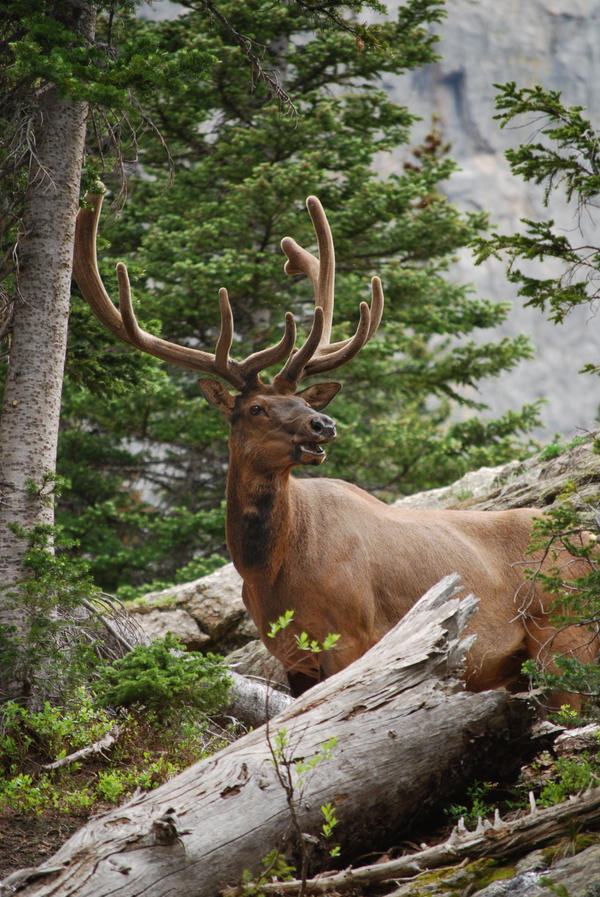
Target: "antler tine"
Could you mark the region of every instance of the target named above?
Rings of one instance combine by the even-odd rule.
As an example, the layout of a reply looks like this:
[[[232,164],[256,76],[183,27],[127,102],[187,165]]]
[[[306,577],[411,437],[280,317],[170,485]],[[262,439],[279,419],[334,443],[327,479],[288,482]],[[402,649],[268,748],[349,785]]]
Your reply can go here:
[[[315,308],[312,328],[303,346],[297,351],[291,354],[282,370],[277,374],[273,381],[274,386],[284,392],[292,391],[302,378],[305,367],[308,361],[315,352],[322,337],[324,322],[324,313],[321,307]]]
[[[378,277],[372,277],[372,300],[370,309],[368,330],[364,341],[360,341],[360,335],[364,333],[361,319],[354,335],[342,341],[321,347],[319,351],[319,366],[318,371],[323,372],[329,368],[321,365],[321,360],[325,361],[331,359],[333,367],[337,367],[349,360],[369,341],[378,328],[381,321],[384,304],[384,300],[381,282]],[[307,368],[307,374],[317,372],[312,367],[312,359]],[[350,355],[342,354],[342,350],[351,349]],[[367,303],[361,303],[360,307],[362,316],[362,306]],[[308,370],[309,365],[312,370]]]
[[[215,349],[215,370],[222,374],[228,371],[230,360],[229,353],[233,340],[234,329],[233,322],[233,315],[228,295],[227,289],[223,287],[219,289],[219,305],[221,317],[221,326],[219,335]]]
[[[281,247],[288,258],[284,268],[287,274],[306,274],[311,281],[315,295],[315,310],[320,307],[323,312],[323,328],[318,342],[312,352],[305,351],[306,345],[290,359],[279,376],[284,376],[289,380],[293,371],[297,383],[305,376],[335,369],[355,356],[376,331],[381,320],[384,302],[381,281],[377,276],[372,279],[372,295],[371,308],[365,303],[361,303],[359,323],[353,337],[331,344],[330,340],[333,318],[335,262],[332,234],[323,208],[316,196],[309,196],[306,203],[317,237],[319,249],[319,260],[289,237],[282,239]],[[314,345],[312,338],[309,345]]]
[[[258,351],[239,363],[239,368],[245,378],[251,379],[268,367],[290,357],[296,340],[296,327],[294,317],[290,311],[285,314],[285,329],[282,338],[275,346]]]
[[[115,307],[104,286],[97,266],[96,242],[98,225],[103,199],[103,194],[87,194],[86,199],[88,207],[80,209],[77,219],[74,250],[73,274],[84,296],[101,322],[123,341],[154,356],[182,367],[205,372],[222,378],[238,389],[243,390],[255,385],[261,370],[290,356],[296,337],[295,323],[291,314],[287,313],[284,335],[275,346],[252,354],[242,362],[231,359],[229,354],[233,339],[233,316],[226,288],[219,289],[219,300],[221,323],[215,354],[169,342],[144,331],[138,324],[132,304],[130,284],[126,266],[122,262],[117,265],[120,310]]]
[[[318,275],[318,283],[316,291],[316,305],[323,308],[324,316],[323,331],[320,344],[329,344],[333,320],[335,269],[335,258],[333,238],[329,224],[323,208],[317,196],[312,195],[307,198],[306,203],[317,238],[319,254]]]
[[[98,271],[96,245],[98,222],[103,199],[102,195],[87,195],[86,202],[92,205],[92,209],[80,209],[76,221],[73,262],[73,275],[83,294],[99,319],[117,336],[128,341],[121,316],[106,292]]]
[[[371,314],[368,304],[363,301],[360,305],[360,319],[355,333],[353,337],[336,345],[327,347],[325,351],[316,353],[305,365],[302,376],[307,376],[335,369],[355,357],[368,340],[371,321]]]
[[[241,379],[241,383],[246,387],[253,387],[257,382],[258,374],[270,365],[275,364],[288,357],[292,351],[296,337],[296,330],[294,318],[290,312],[286,313],[284,334],[280,341],[274,346],[255,352],[241,362],[237,362],[229,357],[229,353],[233,339],[233,316],[226,288],[220,288],[219,293],[219,301],[221,313],[221,329],[215,351],[215,372],[226,378],[233,376]]]
[[[317,239],[319,255],[318,259],[311,253],[297,244],[293,238],[285,237],[280,244],[288,259],[283,269],[289,274],[306,274],[311,281],[315,296],[315,307],[322,307],[324,314],[323,330],[321,338],[321,345],[329,345],[333,320],[335,267],[335,258],[334,245],[331,230],[323,208],[318,198],[312,195],[307,198],[306,203],[313,225]]]
[[[234,369],[229,369],[227,373],[217,371],[215,367],[215,356],[211,353],[179,345],[155,336],[141,329],[138,324],[133,309],[127,268],[122,262],[117,265],[121,311],[115,307],[105,288],[98,271],[96,249],[96,237],[103,198],[101,194],[88,194],[85,201],[92,207],[79,209],[76,224],[73,269],[73,274],[84,296],[101,322],[123,341],[154,356],[182,367],[220,375],[238,388],[244,385],[243,377]]]

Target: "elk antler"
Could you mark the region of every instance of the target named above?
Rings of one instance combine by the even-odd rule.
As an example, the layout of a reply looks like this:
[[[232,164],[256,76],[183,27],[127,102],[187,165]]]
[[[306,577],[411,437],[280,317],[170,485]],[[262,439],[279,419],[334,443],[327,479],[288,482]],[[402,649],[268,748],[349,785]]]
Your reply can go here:
[[[259,375],[262,370],[287,358],[286,364],[272,382],[276,390],[285,393],[292,391],[304,376],[337,368],[356,355],[378,328],[383,308],[383,294],[379,278],[373,277],[371,309],[365,301],[360,303],[360,321],[353,337],[334,344],[330,344],[334,298],[334,276],[335,264],[332,235],[324,212],[318,199],[312,196],[307,199],[307,206],[316,232],[319,249],[319,260],[289,237],[283,238],[282,247],[288,258],[284,269],[290,274],[303,273],[309,275],[315,291],[315,309],[311,330],[303,346],[295,352],[296,326],[291,312],[286,313],[284,335],[275,346],[255,352],[239,363],[229,355],[233,339],[233,316],[226,288],[219,289],[221,324],[214,354],[205,351],[176,344],[155,336],[140,328],[133,309],[128,273],[125,264],[118,262],[119,310],[115,307],[104,286],[98,270],[96,248],[97,231],[103,198],[102,194],[87,194],[85,208],[80,209],[76,223],[73,268],[73,275],[84,296],[101,322],[123,341],[162,360],[220,377],[243,392],[259,385]]]
[[[315,296],[315,308],[312,328],[307,340],[300,350],[292,354],[273,382],[284,392],[293,388],[306,376],[338,368],[355,356],[376,331],[379,325],[383,310],[383,293],[380,278],[372,277],[372,301],[370,309],[366,302],[360,302],[360,319],[355,334],[348,339],[330,344],[333,316],[334,296],[335,259],[332,235],[323,207],[317,197],[309,196],[306,203],[317,236],[319,259],[288,237],[283,238],[281,246],[288,259],[284,267],[287,274],[306,274],[312,282]]]
[[[97,193],[86,197],[86,207],[79,210],[76,224],[73,267],[73,275],[84,296],[101,322],[122,340],[147,353],[177,365],[215,375],[241,390],[257,385],[260,371],[289,357],[293,349],[296,336],[295,322],[292,313],[286,313],[284,336],[275,346],[256,352],[240,362],[229,357],[233,337],[233,316],[226,288],[219,289],[219,302],[221,318],[221,327],[214,354],[201,350],[175,344],[146,332],[139,327],[133,308],[127,268],[123,263],[118,263],[119,309],[115,307],[102,282],[97,265],[96,238],[103,197]]]

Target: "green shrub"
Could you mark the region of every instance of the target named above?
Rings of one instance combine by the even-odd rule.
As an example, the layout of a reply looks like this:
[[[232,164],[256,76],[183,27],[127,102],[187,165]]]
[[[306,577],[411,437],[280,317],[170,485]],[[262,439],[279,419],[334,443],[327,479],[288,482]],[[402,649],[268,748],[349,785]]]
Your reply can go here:
[[[575,795],[590,786],[593,776],[595,780],[599,768],[598,759],[593,760],[585,753],[576,759],[568,758],[558,758],[554,764],[554,778],[546,784],[540,793],[538,802],[543,807],[549,807],[564,801],[571,795]]]
[[[100,669],[95,689],[98,701],[102,706],[117,707],[144,706],[163,720],[174,714],[199,713],[206,714],[217,711],[227,704],[230,684],[221,658],[212,654],[204,655],[197,652],[183,652],[181,643],[169,633],[165,638],[156,640],[147,646],[137,646],[124,657]]]
[[[6,595],[6,602],[16,610],[23,621],[23,632],[19,635],[13,627],[0,626],[0,678],[10,681],[17,680],[22,683],[23,691],[41,702],[47,697],[66,699],[74,688],[87,681],[97,655],[96,647],[103,644],[106,634],[100,623],[93,615],[81,616],[81,605],[94,601],[100,593],[89,576],[86,562],[82,559],[74,559],[68,554],[75,543],[66,539],[60,528],[41,524],[28,531],[14,523],[10,527],[23,542],[22,566],[24,574],[22,578]]]
[[[482,782],[476,781],[466,789],[466,795],[468,799],[468,803],[464,805],[454,804],[445,810],[446,815],[455,820],[463,818],[467,826],[476,827],[479,818],[487,818],[493,810],[494,804],[491,794],[497,786],[492,783],[484,781]]]
[[[598,539],[598,515],[590,504],[583,512],[575,506],[576,488],[573,483],[566,483],[560,502],[549,509],[535,522],[530,549],[546,559],[547,565],[542,572],[538,567],[525,571],[528,578],[540,584],[546,592],[553,596],[551,620],[557,628],[578,624],[589,629],[589,634],[581,632],[581,644],[585,643],[600,624],[600,543]],[[530,659],[524,664],[523,671],[535,686],[579,694],[586,698],[585,711],[587,716],[597,717],[600,700],[600,667],[596,660],[584,663],[574,657],[557,655],[552,657],[552,644],[537,663]],[[572,575],[572,567],[568,558],[578,561],[578,575],[572,579],[564,578]],[[592,448],[598,454],[600,447],[594,442]],[[548,669],[551,660],[555,669]]]

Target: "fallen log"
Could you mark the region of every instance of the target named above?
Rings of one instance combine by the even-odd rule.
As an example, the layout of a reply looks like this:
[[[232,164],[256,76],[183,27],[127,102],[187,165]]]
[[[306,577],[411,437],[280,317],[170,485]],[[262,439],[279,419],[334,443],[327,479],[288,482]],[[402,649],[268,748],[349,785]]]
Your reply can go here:
[[[330,802],[339,821],[334,836],[343,853],[364,849],[381,837],[394,836],[469,781],[482,759],[492,751],[495,765],[515,754],[514,741],[528,731],[534,714],[529,706],[502,691],[467,693],[458,678],[472,637],[464,638],[461,632],[478,604],[471,595],[459,600],[459,578],[455,574],[435,585],[383,639],[354,664],[304,694],[270,724],[252,732],[214,756],[195,765],[156,790],[140,796],[80,829],[45,866],[17,874],[19,894],[88,897],[160,897],[192,894],[209,897],[240,881],[244,870],[260,871],[262,858],[274,845],[283,845],[292,836],[291,810],[299,830],[318,839],[323,824],[322,805]],[[324,759],[323,745],[336,736],[332,759]],[[11,877],[3,883],[7,892],[16,880]],[[288,780],[293,786],[291,797],[284,786]]]
[[[250,726],[258,727],[292,705],[294,699],[288,694],[271,686],[269,682],[241,675],[230,669],[228,675],[232,683],[230,694],[230,702],[227,712],[231,713],[237,720]]]
[[[538,809],[530,792],[530,811],[512,820],[503,820],[496,809],[493,821],[479,819],[475,830],[469,831],[461,818],[445,841],[395,859],[359,867],[324,873],[306,881],[295,880],[260,883],[260,892],[266,895],[295,895],[302,891],[307,894],[321,894],[350,890],[375,885],[402,878],[414,877],[424,871],[482,857],[494,859],[511,858],[542,848],[566,836],[571,836],[575,824],[579,829],[600,824],[600,787],[588,789],[584,792],[552,807]],[[243,897],[244,887],[227,889],[226,897]]]
[[[48,770],[53,770],[61,768],[86,759],[91,756],[103,752],[112,747],[117,740],[121,733],[122,727],[118,725],[114,725],[104,736],[95,742],[80,749],[51,763],[44,764],[41,769]]]

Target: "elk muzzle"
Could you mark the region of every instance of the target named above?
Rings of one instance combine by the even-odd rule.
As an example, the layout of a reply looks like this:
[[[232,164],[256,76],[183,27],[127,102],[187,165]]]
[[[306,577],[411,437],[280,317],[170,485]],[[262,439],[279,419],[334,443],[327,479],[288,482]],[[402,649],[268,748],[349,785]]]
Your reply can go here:
[[[319,465],[324,461],[327,456],[322,446],[336,439],[336,424],[328,415],[314,412],[310,417],[303,428],[304,432],[296,437],[294,441],[294,458],[298,463]]]

